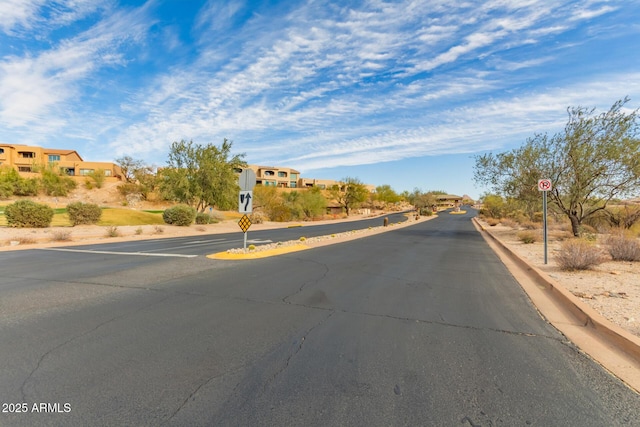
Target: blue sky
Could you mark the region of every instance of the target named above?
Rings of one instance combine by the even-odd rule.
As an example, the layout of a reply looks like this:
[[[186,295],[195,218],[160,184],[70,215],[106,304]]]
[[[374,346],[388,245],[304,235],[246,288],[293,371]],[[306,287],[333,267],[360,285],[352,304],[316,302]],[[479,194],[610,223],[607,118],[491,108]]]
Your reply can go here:
[[[248,163],[290,167],[300,170],[303,177],[333,179],[354,177],[373,185],[389,184],[398,192],[416,188],[477,196],[486,190],[473,184],[473,155],[510,150],[538,132],[556,132],[565,126],[568,106],[594,107],[603,110],[627,95],[630,110],[640,106],[640,2],[633,0],[608,1],[498,0],[476,1],[425,0],[369,1],[281,0],[239,1],[0,0],[0,142],[74,149],[89,161],[111,161],[126,154],[156,166],[165,165],[171,142],[184,139],[203,144],[232,140],[235,153],[245,152]]]

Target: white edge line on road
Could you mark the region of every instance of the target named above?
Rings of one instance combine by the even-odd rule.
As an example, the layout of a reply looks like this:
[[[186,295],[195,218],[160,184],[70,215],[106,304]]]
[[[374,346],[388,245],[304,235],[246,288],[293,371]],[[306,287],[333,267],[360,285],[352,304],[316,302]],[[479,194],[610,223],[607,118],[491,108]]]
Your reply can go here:
[[[81,253],[99,254],[114,255],[122,255],[139,256],[162,257],[170,257],[189,258],[193,258],[199,256],[197,255],[169,254],[163,253],[136,252],[128,252],[106,251],[85,250],[75,249],[51,248],[42,248],[39,250],[52,251],[72,252]]]

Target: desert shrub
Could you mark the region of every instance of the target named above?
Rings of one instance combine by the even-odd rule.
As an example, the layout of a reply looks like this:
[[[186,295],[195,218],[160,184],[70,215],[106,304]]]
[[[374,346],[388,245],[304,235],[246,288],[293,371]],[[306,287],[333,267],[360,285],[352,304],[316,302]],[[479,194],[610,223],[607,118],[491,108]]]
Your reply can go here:
[[[541,225],[532,221],[527,221],[529,220],[521,222],[520,221],[520,226],[526,230],[534,230],[542,228]]]
[[[22,178],[14,183],[14,188],[13,193],[17,196],[35,196],[39,193],[40,185],[38,179],[34,178]]]
[[[194,221],[196,217],[196,210],[190,206],[184,205],[176,205],[176,206],[166,209],[163,214],[163,219],[166,224],[174,225],[179,226],[187,226],[191,225]]]
[[[608,251],[614,261],[640,261],[640,242],[634,238],[625,236],[624,234],[618,234],[607,237],[606,243],[608,247]]]
[[[269,216],[270,220],[277,222],[285,222],[293,220],[291,209],[287,206],[283,205],[275,205],[270,208],[269,212]]]
[[[538,239],[537,233],[534,232],[529,230],[525,230],[518,233],[517,235],[517,239],[526,244],[532,244],[539,240]]]
[[[75,202],[67,205],[67,210],[70,222],[74,226],[84,224],[95,224],[101,219],[102,211],[98,205],[79,202]]]
[[[120,235],[120,233],[117,226],[108,226],[110,227],[106,227],[106,231],[105,236],[108,237],[119,237]]]
[[[36,239],[30,236],[19,236],[14,240],[12,241],[18,242],[19,245],[33,244],[36,243]]]
[[[37,179],[33,178],[22,178],[15,169],[7,166],[0,166],[0,198],[7,199],[14,195],[17,196],[36,196],[39,190],[39,183]]]
[[[70,191],[76,188],[77,184],[71,177],[61,175],[49,169],[44,169],[41,178],[42,187],[47,195],[52,196],[58,196],[62,197],[67,196]]]
[[[582,239],[574,239],[563,242],[559,251],[556,256],[556,260],[560,268],[567,271],[580,270],[587,270],[605,261],[602,251],[591,243]]]
[[[497,226],[499,223],[500,225],[500,220],[496,218],[490,217],[486,219],[487,224],[490,226]]]
[[[252,224],[262,224],[264,221],[264,217],[265,215],[261,212],[257,212],[255,211],[248,215],[250,220]]]
[[[582,239],[594,242],[597,240],[597,236],[598,232],[594,227],[584,224],[583,224],[579,226],[579,235]]]
[[[200,212],[196,214],[195,220],[196,224],[202,225],[203,224],[211,224],[217,222],[212,216],[206,213],[204,213]]]
[[[499,221],[503,226],[508,227],[515,229],[519,228],[519,224],[515,221],[512,219],[508,218],[504,218]]]
[[[0,181],[0,199],[8,199],[13,195],[14,189],[13,185],[12,184],[8,182],[4,182]]]
[[[68,230],[58,230],[53,233],[52,237],[52,241],[60,242],[61,241],[70,241],[71,239],[71,232]]]
[[[480,214],[489,218],[499,218],[504,216],[506,208],[505,202],[503,198],[498,195],[490,194],[484,196],[482,209],[480,210]]]
[[[131,195],[135,195],[142,199],[146,199],[148,194],[147,190],[143,185],[135,183],[126,182],[119,185],[117,188],[120,194],[126,198],[127,196]]]
[[[43,204],[39,204],[29,200],[22,200],[6,206],[5,211],[5,215],[7,220],[7,224],[12,227],[21,227],[44,228],[49,227],[55,211],[50,207]]]
[[[89,176],[93,181],[93,182],[97,188],[102,188],[106,179],[106,174],[104,170],[102,169],[97,169],[89,174]]]

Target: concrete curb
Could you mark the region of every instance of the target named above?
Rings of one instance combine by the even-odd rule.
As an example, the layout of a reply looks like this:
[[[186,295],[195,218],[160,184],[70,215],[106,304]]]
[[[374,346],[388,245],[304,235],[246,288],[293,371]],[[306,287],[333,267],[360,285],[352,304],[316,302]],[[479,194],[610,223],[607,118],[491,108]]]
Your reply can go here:
[[[545,313],[545,309],[536,304],[539,311],[556,327],[584,351],[634,389],[640,392],[640,338],[614,324],[592,308],[582,302],[568,290],[514,252],[494,235],[480,224],[477,219],[473,218],[474,223],[484,236],[489,238],[537,287],[563,311],[571,323],[555,322]],[[571,329],[582,328],[581,334],[586,333],[603,344],[596,349],[588,349],[588,340],[574,340]],[[630,366],[621,366],[620,359],[611,365],[609,355],[593,354],[602,351],[602,347],[615,352],[622,353],[620,357],[628,362]],[[531,296],[530,289],[521,283],[525,291]]]

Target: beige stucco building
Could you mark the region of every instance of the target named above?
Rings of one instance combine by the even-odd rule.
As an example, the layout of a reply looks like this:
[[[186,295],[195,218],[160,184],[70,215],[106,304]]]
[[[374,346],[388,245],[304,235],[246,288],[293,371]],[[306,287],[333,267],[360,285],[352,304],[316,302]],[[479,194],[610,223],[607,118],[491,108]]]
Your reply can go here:
[[[51,166],[57,168],[64,173],[72,177],[84,178],[89,175],[99,170],[103,170],[108,181],[113,181],[122,180],[122,172],[119,166],[113,163],[107,162],[92,162],[84,161],[80,155],[74,150],[54,149],[23,145],[6,144],[0,143],[0,166],[6,166],[14,168],[23,176],[37,176],[39,168]]]

